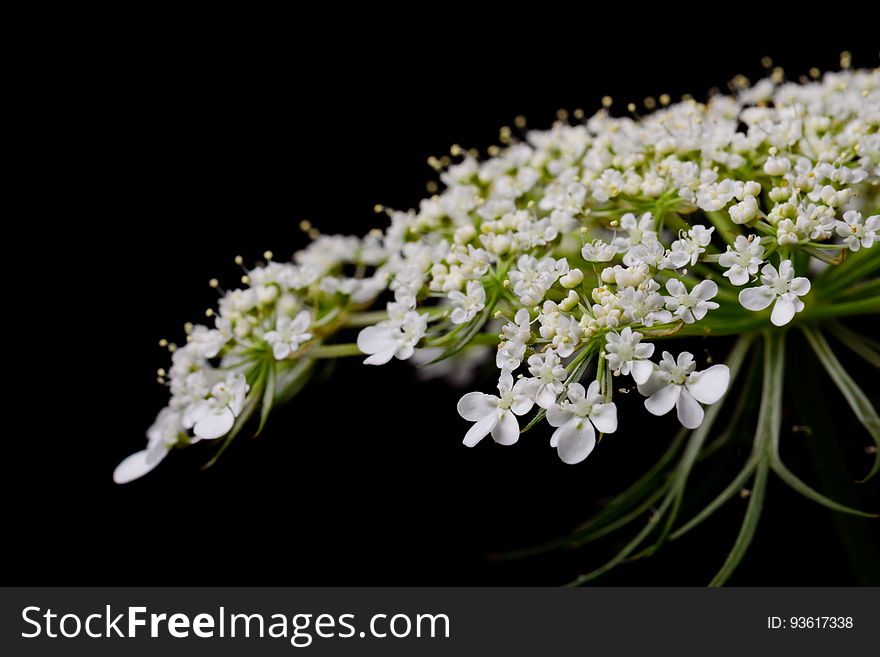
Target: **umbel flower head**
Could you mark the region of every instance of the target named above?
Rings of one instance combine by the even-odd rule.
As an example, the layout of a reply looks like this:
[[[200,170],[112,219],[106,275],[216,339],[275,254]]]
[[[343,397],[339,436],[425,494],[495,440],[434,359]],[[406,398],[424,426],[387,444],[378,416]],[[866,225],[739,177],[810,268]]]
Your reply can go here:
[[[795,85],[776,75],[730,96],[668,104],[640,118],[614,117],[605,108],[572,124],[561,120],[548,129],[504,134],[505,148],[493,148],[485,160],[455,145],[451,158],[430,158],[445,188],[409,212],[385,210],[390,224],[363,237],[321,235],[309,225],[302,227],[315,239],[288,262],[264,261],[247,272],[246,285],[223,294],[211,326],[188,326],[187,343],[174,350],[170,370],[159,375],[170,391],[170,400],[148,432],[148,448],[121,462],[114,479],[127,482],[153,469],[173,447],[223,438],[220,451],[249,423],[261,430],[274,404],[292,398],[325,359],[363,354],[367,365],[382,365],[394,359],[444,365],[460,381],[483,358],[496,368],[497,392],[469,391],[458,404],[465,444],[473,447],[489,434],[500,445],[517,444],[520,434],[544,423],[560,459],[570,465],[601,456],[601,440],[618,429],[615,395],[635,388],[644,398],[645,418],[621,418],[621,426],[675,412],[696,443],[688,453],[697,455],[749,349],[766,344],[765,367],[780,363],[779,342],[787,329],[800,328],[874,440],[880,445],[880,419],[858,386],[840,368],[822,333],[832,330],[875,366],[880,360],[876,343],[856,337],[839,321],[880,311],[878,232],[880,221],[880,72],[876,70],[828,72],[818,80]],[[761,447],[747,473],[785,472],[766,442],[773,439],[779,372],[769,368],[763,391]],[[739,337],[725,363],[702,362],[706,350],[663,349],[657,360],[655,342],[684,338]],[[670,500],[658,513],[676,513],[693,457],[676,472]]]

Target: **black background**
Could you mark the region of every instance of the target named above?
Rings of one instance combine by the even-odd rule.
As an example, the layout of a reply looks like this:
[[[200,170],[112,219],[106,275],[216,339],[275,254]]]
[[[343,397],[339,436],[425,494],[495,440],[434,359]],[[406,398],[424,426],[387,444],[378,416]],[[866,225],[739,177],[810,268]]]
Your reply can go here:
[[[45,335],[27,354],[17,401],[24,423],[6,434],[16,451],[2,462],[6,515],[7,577],[21,584],[557,584],[604,562],[615,544],[513,564],[492,562],[485,555],[555,537],[587,517],[653,462],[675,431],[675,420],[649,418],[635,399],[622,401],[622,428],[578,467],[560,463],[542,428],[507,449],[487,442],[470,451],[460,444],[468,425],[454,411],[460,392],[440,382],[419,383],[406,362],[370,369],[351,358],[275,415],[257,441],[242,435],[217,466],[201,472],[211,447],[176,452],[152,475],[122,488],[110,482],[115,463],[144,444],[143,434],[168,394],[155,381],[155,370],[169,363],[157,340],[183,340],[182,323],[199,320],[217,298],[206,282],[214,275],[231,288],[242,273],[231,262],[239,253],[251,264],[267,249],[284,259],[307,242],[296,225],[305,218],[326,232],[363,233],[384,220],[371,211],[376,202],[403,209],[416,205],[435,175],[425,162],[455,143],[484,149],[520,113],[535,127],[549,127],[558,108],[595,110],[604,94],[614,96],[617,110],[648,95],[693,93],[699,99],[737,74],[761,75],[760,56],[769,55],[795,78],[811,67],[836,68],[839,50],[852,49],[855,65],[876,66],[876,49],[844,35],[815,42],[762,43],[749,37],[732,41],[683,25],[674,39],[632,34],[563,14],[543,25],[470,27],[464,15],[458,28],[417,20],[407,27],[365,23],[343,34],[336,24],[303,23],[271,33],[205,25],[77,39],[47,59],[34,83],[36,125],[21,132],[32,145],[24,173],[47,183],[33,196],[24,222],[41,233],[16,254],[50,264],[17,271]],[[772,481],[759,536],[731,584],[795,585],[877,583],[875,523],[843,520]],[[608,584],[705,584],[721,564],[735,536],[746,503],[737,498],[701,529],[648,562],[624,566],[603,580]],[[849,419],[829,381],[821,382],[837,435],[807,437],[788,431],[797,418],[786,415],[786,460],[812,484],[809,439],[843,444],[842,484],[866,471],[868,435]],[[842,536],[860,536],[861,566],[851,564]],[[863,487],[853,504],[878,509],[877,487]],[[698,469],[694,489],[714,481]],[[874,373],[852,362],[863,383]]]

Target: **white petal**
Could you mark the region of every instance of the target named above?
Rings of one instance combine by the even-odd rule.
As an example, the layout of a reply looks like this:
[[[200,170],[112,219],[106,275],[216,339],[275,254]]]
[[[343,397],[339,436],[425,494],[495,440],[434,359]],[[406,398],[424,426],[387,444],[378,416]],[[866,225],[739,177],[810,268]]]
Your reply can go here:
[[[364,360],[364,364],[373,365],[382,365],[388,363],[394,356],[397,349],[396,344],[394,343],[383,350],[378,351]]]
[[[648,398],[668,384],[668,380],[666,380],[656,368],[654,370],[645,383],[639,384],[637,386],[639,393]]]
[[[311,313],[307,310],[302,310],[296,317],[292,323],[291,327],[292,333],[304,333],[311,323]]]
[[[653,362],[644,360],[640,360],[631,362],[631,374],[636,383],[641,385],[646,384],[654,370]]]
[[[771,322],[777,326],[783,326],[790,322],[796,312],[795,304],[791,299],[787,298],[787,295],[783,295],[776,300],[771,316]]]
[[[536,397],[535,401],[542,409],[549,409],[556,401],[556,395],[546,386],[542,386]],[[516,413],[521,415],[524,413]]]
[[[727,271],[725,274],[733,285],[740,286],[745,285],[749,280],[749,274],[746,269],[738,265],[736,265]]]
[[[721,398],[728,389],[730,377],[730,371],[726,365],[718,364],[700,372],[696,372],[690,375],[686,387],[697,400],[704,404],[714,404]]]
[[[498,415],[495,413],[491,413],[480,420],[469,429],[463,440],[463,444],[469,447],[473,447],[491,432],[498,420]]]
[[[595,432],[592,425],[586,418],[575,418],[556,431],[554,435],[558,454],[561,460],[568,464],[575,464],[584,460],[591,452],[595,446]]]
[[[290,353],[290,345],[285,342],[276,342],[273,346],[273,355],[276,360],[283,360],[287,358]]]
[[[688,390],[680,388],[681,392],[676,404],[678,418],[682,425],[687,428],[692,429],[699,427],[703,420],[704,412],[701,406]]]
[[[582,384],[576,382],[572,383],[568,387],[568,396],[571,401],[575,402],[585,398],[586,392]]]
[[[616,405],[612,402],[593,405],[590,415],[590,419],[597,429],[603,433],[612,433],[616,431],[618,425]]]
[[[746,309],[754,311],[759,311],[768,307],[776,297],[774,290],[765,286],[759,286],[742,290],[739,295],[739,302]]]
[[[686,289],[683,283],[677,279],[671,278],[666,284],[666,288],[670,294],[674,296],[678,296],[682,295],[686,293]]]
[[[704,300],[708,300],[716,296],[718,290],[718,286],[714,281],[708,280],[704,280],[696,285],[691,292],[691,296],[697,299]]]
[[[549,424],[554,427],[560,427],[572,418],[572,412],[569,405],[563,405],[555,404],[548,409],[547,412],[546,417]]]
[[[372,354],[386,350],[390,347],[396,345],[396,341],[388,327],[369,326],[365,328],[358,334],[357,343],[358,347],[363,353]]]
[[[196,436],[202,439],[214,439],[219,438],[229,432],[234,423],[235,418],[231,410],[227,408],[223,408],[206,415],[194,425],[193,430]]]
[[[644,404],[646,409],[651,413],[658,416],[666,415],[674,406],[681,392],[682,386],[669,384],[662,388],[646,399]]]
[[[166,445],[157,449],[140,451],[133,454],[124,459],[115,469],[113,475],[114,483],[121,484],[127,483],[143,476],[149,472],[157,466],[167,454],[169,449]]]
[[[472,422],[477,422],[495,410],[497,406],[490,403],[496,397],[480,392],[471,392],[464,395],[458,402],[457,409],[461,417]]]
[[[811,290],[811,284],[808,278],[802,277],[795,277],[789,285],[789,290],[798,296],[804,296]]]
[[[586,392],[586,397],[588,400],[600,395],[600,388],[598,380],[593,380],[590,384]]]
[[[519,424],[514,414],[510,410],[501,412],[500,418],[491,431],[493,439],[498,443],[504,445],[512,445],[518,441],[520,433]]]

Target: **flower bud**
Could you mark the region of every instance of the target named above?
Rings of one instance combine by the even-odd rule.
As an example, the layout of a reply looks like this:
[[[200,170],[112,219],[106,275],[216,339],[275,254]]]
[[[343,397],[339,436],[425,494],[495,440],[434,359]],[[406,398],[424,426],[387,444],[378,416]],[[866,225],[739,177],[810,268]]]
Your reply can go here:
[[[584,278],[582,270],[575,268],[572,269],[566,274],[560,278],[560,284],[567,289],[571,289],[581,284]]]

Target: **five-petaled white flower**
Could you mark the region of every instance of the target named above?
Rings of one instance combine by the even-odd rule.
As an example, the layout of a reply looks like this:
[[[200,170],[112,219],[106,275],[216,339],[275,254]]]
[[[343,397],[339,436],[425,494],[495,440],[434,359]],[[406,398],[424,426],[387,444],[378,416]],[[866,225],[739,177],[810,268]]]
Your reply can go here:
[[[548,409],[547,418],[550,425],[557,428],[551,437],[550,446],[556,447],[560,459],[567,464],[575,464],[584,460],[592,451],[596,443],[596,439],[594,427],[603,433],[614,433],[617,428],[617,414],[616,405],[612,402],[607,402],[600,393],[598,381],[593,381],[587,390],[579,383],[570,384],[567,391],[568,399],[561,404],[555,404]]]
[[[457,409],[462,418],[475,423],[465,435],[463,442],[467,447],[472,447],[490,433],[498,444],[509,445],[516,443],[520,435],[519,424],[516,416],[528,413],[533,407],[533,382],[529,379],[519,379],[514,385],[512,374],[506,371],[501,374],[498,384],[499,396],[478,392],[467,393],[458,402]]]
[[[364,360],[364,364],[377,365],[385,364],[395,357],[401,360],[409,359],[414,354],[415,346],[424,335],[427,329],[427,315],[420,314],[414,311],[408,311],[398,320],[392,320],[373,326],[367,327],[360,332],[357,339],[357,346],[364,353],[370,356]]]
[[[669,352],[664,351],[660,363],[645,383],[638,385],[639,392],[647,397],[644,404],[646,409],[651,413],[658,416],[666,415],[675,406],[679,420],[684,427],[694,429],[700,426],[705,416],[701,404],[712,404],[720,400],[727,390],[730,377],[729,368],[724,364],[715,365],[703,371],[694,371],[696,365],[690,352],[680,352],[677,362]]]
[[[468,322],[476,316],[485,306],[486,294],[485,289],[480,281],[474,280],[469,280],[466,286],[466,294],[456,290],[449,292],[448,297],[455,307],[451,314],[451,320],[453,324],[462,324]]]
[[[265,338],[267,342],[272,348],[275,360],[283,360],[298,349],[301,344],[311,339],[312,335],[308,330],[311,323],[311,313],[307,310],[303,310],[293,318],[282,316],[278,318],[275,329],[266,333]]]
[[[563,366],[561,360],[554,350],[548,349],[543,355],[539,354],[532,355],[528,360],[529,371],[532,375],[536,384],[533,391],[533,398],[540,407],[546,409],[553,405],[559,395],[563,392],[567,371]]]
[[[236,418],[241,413],[249,387],[243,374],[233,372],[228,374],[225,380],[215,383],[208,398],[194,403],[186,409],[183,415],[183,426],[192,429],[196,437],[202,439],[216,439],[228,433],[232,428]]]
[[[686,287],[679,279],[670,279],[665,285],[671,296],[665,296],[665,308],[687,324],[691,324],[705,317],[708,311],[719,308],[719,304],[710,300],[717,294],[718,290],[717,284],[710,280],[704,280],[695,285],[689,293]]]
[[[756,274],[763,260],[764,248],[756,238],[738,235],[732,248],[729,244],[726,252],[719,257],[719,265],[728,269],[722,274],[728,278],[733,285],[740,286],[744,285],[748,282],[750,277]]]
[[[757,311],[763,310],[775,301],[771,316],[771,322],[777,326],[783,326],[790,322],[796,313],[804,309],[804,304],[798,297],[806,295],[810,291],[811,285],[807,278],[794,276],[794,270],[791,260],[785,260],[780,263],[779,271],[771,264],[766,264],[761,271],[761,281],[763,285],[742,290],[739,295],[739,303],[748,310]]]
[[[869,216],[863,223],[861,212],[851,210],[844,213],[842,221],[837,222],[836,231],[843,238],[845,243],[851,251],[857,251],[862,247],[870,249],[878,238],[877,232],[880,232],[880,215]]]
[[[647,360],[654,354],[654,345],[650,343],[640,343],[642,333],[632,331],[631,327],[625,327],[619,334],[611,332],[606,335],[606,358],[612,371],[624,375],[631,374],[636,383],[645,383],[653,371],[653,363]]]

